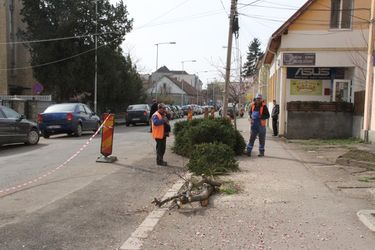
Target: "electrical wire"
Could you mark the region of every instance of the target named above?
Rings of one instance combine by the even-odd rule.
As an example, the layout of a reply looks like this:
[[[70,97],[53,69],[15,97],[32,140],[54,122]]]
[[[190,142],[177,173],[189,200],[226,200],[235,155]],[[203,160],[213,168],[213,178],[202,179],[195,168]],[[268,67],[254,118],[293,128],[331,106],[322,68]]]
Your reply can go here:
[[[21,41],[9,42],[1,42],[0,45],[4,45],[21,44],[26,44],[39,43],[56,41],[60,41],[67,40],[84,38],[98,35],[96,36],[111,34],[118,34],[121,32],[114,31],[112,32],[106,32],[94,34],[81,35],[66,37],[52,38],[48,39],[30,40]]]
[[[151,23],[163,17],[164,17],[180,7],[184,5],[191,0],[187,0],[173,7],[165,12],[159,16],[156,17],[152,19],[146,23],[138,27],[141,28],[148,26]]]
[[[113,42],[122,38],[123,37],[121,37],[113,40],[97,47],[98,48],[93,48],[77,54],[67,57],[57,60],[41,64],[30,66],[22,67],[10,68],[0,69],[0,71],[21,70],[23,70],[37,68],[50,65],[68,60],[74,58],[78,57],[84,54],[86,54],[108,45],[108,44]]]
[[[229,16],[229,13],[226,9],[224,4],[222,0],[220,0],[220,2],[226,14]]]

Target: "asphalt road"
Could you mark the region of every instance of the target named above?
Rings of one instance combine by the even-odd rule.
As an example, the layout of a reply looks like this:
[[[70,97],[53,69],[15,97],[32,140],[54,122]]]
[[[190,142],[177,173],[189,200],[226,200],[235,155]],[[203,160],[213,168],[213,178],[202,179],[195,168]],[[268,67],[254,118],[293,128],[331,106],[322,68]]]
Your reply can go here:
[[[88,147],[65,167],[20,191],[0,198],[0,249],[116,249],[125,241],[153,208],[151,202],[154,197],[161,197],[178,178],[176,174],[182,172],[185,160],[172,154],[169,149],[165,157],[170,166],[166,167],[160,167],[155,164],[155,145],[146,126],[127,127],[118,125],[115,130],[113,153],[119,160],[113,164],[96,163],[100,148],[100,136],[94,139]],[[49,139],[41,139],[39,145],[35,146],[14,145],[0,148],[0,190],[25,183],[44,175],[57,167],[77,152],[92,134],[88,133],[82,137],[54,136]]]

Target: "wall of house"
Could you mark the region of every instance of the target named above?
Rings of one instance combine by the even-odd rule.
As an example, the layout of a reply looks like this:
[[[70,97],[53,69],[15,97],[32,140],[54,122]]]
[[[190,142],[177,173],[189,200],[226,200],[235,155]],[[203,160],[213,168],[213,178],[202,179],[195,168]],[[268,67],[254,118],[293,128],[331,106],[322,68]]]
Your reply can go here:
[[[348,138],[352,137],[353,119],[353,114],[345,112],[317,112],[295,111],[288,111],[288,118],[286,138],[291,139],[302,139],[319,138],[323,139],[340,138]]]
[[[329,29],[330,20],[330,16],[331,0],[317,0],[309,7],[310,11],[305,12],[304,14],[299,17],[297,22],[290,26],[289,30],[321,30],[328,27]],[[353,29],[360,29],[366,26],[366,22],[362,19],[369,20],[369,9],[371,5],[370,0],[353,0],[354,5],[355,13],[353,13],[357,18],[353,18]]]
[[[7,17],[7,13],[6,9],[5,0],[0,0],[0,42],[4,44],[7,40],[7,21],[6,23]],[[0,70],[0,95],[7,95],[8,93],[8,72],[3,70]],[[0,45],[0,68],[3,69],[7,68],[7,47],[3,45]]]
[[[32,86],[37,82],[33,77],[33,71],[30,67],[30,69],[20,70],[15,70],[14,74],[14,78],[12,84],[18,85],[29,89],[25,89],[22,94],[27,95],[32,94],[32,89],[31,91]],[[16,44],[15,49],[16,62],[15,67],[18,68],[29,66],[31,61],[31,56],[29,50],[22,44]],[[18,32],[19,29],[25,29],[26,25],[22,21],[22,16],[19,14],[22,8],[22,0],[14,0],[14,10],[15,32]]]

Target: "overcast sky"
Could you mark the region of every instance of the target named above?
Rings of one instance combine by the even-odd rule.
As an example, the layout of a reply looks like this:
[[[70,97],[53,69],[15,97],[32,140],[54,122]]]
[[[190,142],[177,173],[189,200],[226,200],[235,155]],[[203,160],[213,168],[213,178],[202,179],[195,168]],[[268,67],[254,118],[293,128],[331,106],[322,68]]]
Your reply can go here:
[[[159,58],[158,63],[159,67],[164,65],[173,70],[180,70],[182,67],[181,60],[196,60],[196,63],[188,62],[184,63],[184,69],[191,74],[198,74],[201,80],[206,83],[214,78],[221,78],[216,68],[225,67],[226,49],[221,48],[227,44],[228,36],[228,16],[231,0],[123,0],[128,8],[130,17],[134,19],[133,31],[126,36],[126,40],[123,46],[125,52],[130,54],[141,73],[150,73],[156,69],[156,48],[155,43],[168,42],[176,42],[176,45],[159,45]],[[255,37],[261,41],[264,50],[272,33],[279,27],[299,8],[308,0],[239,0],[238,5],[240,16],[239,48],[244,56],[251,40]],[[114,4],[117,0],[111,0]]]

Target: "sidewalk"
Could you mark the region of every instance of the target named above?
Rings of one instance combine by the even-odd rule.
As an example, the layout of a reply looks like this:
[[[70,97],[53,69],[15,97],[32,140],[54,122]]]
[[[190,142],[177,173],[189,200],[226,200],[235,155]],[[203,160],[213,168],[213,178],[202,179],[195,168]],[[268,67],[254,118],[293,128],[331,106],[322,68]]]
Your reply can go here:
[[[374,205],[365,199],[361,199],[340,194],[329,188],[325,183],[325,179],[313,172],[309,164],[325,169],[325,161],[310,161],[307,165],[305,159],[301,161],[301,153],[284,142],[279,138],[274,138],[269,131],[266,143],[266,157],[258,159],[257,154],[258,143],[256,144],[251,159],[246,156],[239,157],[241,172],[234,173],[227,177],[240,185],[242,190],[239,194],[231,195],[217,194],[210,199],[210,205],[206,208],[202,208],[199,204],[187,205],[181,209],[168,212],[164,215],[147,238],[143,242],[143,249],[374,249],[375,243],[375,234],[368,230],[358,219],[356,213],[362,209],[373,209]],[[242,132],[247,141],[249,137],[247,118],[238,120],[238,127]],[[325,176],[331,174],[324,171]]]

